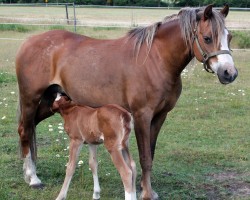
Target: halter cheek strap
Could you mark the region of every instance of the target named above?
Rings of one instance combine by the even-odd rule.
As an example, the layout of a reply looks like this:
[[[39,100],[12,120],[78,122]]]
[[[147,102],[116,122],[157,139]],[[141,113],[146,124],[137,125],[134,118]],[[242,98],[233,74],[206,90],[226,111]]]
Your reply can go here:
[[[231,55],[230,51],[228,50],[220,50],[215,52],[207,53],[203,50],[199,42],[197,34],[197,30],[198,24],[199,23],[198,21],[194,30],[194,41],[195,41],[199,51],[202,56],[203,60],[202,59],[203,65],[205,70],[210,73],[214,73],[214,71],[208,67],[208,60],[212,57],[222,54],[227,54]]]

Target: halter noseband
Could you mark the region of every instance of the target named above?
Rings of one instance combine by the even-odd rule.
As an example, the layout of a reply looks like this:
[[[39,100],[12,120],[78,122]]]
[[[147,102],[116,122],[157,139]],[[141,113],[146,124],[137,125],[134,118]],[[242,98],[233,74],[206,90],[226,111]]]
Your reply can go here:
[[[203,50],[199,42],[197,34],[197,29],[199,21],[196,24],[196,26],[194,30],[194,37],[193,42],[195,41],[199,51],[201,54],[203,58],[202,62],[203,62],[204,69],[208,72],[210,73],[214,73],[214,71],[208,67],[208,62],[209,58],[222,54],[227,54],[231,55],[230,51],[226,50],[220,50],[215,52],[207,53]]]

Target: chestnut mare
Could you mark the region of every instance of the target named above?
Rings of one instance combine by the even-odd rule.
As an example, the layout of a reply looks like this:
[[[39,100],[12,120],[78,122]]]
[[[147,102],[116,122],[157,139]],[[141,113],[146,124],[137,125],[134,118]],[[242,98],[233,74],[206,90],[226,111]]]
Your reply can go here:
[[[89,164],[93,174],[94,186],[93,199],[100,199],[100,189],[97,171],[96,149],[98,144],[104,143],[104,145],[110,154],[113,162],[117,169],[121,177],[124,186],[125,194],[125,200],[136,200],[136,188],[135,184],[136,174],[136,168],[135,163],[130,155],[128,147],[129,137],[133,124],[133,119],[130,113],[118,105],[109,104],[95,109],[87,106],[79,106],[73,102],[66,96],[62,96],[58,93],[51,110],[54,112],[59,112],[64,120],[64,128],[70,138],[70,146],[69,151],[70,155],[68,164],[67,165],[66,174],[62,188],[56,200],[61,200],[66,199],[68,188],[75,170],[77,159],[83,143],[88,143],[90,152],[89,157]]]
[[[151,188],[151,176],[152,164],[158,134],[168,112],[173,109],[182,91],[181,73],[191,60],[195,57],[204,64],[206,70],[216,73],[221,83],[226,84],[233,82],[237,76],[238,72],[234,65],[233,59],[230,53],[229,44],[232,36],[225,26],[224,19],[230,10],[227,4],[220,12],[210,5],[202,8],[183,8],[178,14],[167,17],[161,22],[157,22],[147,27],[132,29],[126,36],[113,40],[100,40],[60,30],[51,31],[31,37],[24,42],[16,56],[16,70],[20,96],[20,117],[18,130],[20,137],[21,150],[24,161],[23,171],[26,182],[34,188],[43,185],[36,174],[36,169],[34,161],[36,157],[36,146],[35,127],[39,122],[54,114],[50,110],[50,103],[41,100],[49,87],[55,87],[63,91],[75,102],[80,105],[87,105],[91,107],[97,107],[108,104],[117,104],[125,108],[132,113],[134,120],[134,126],[142,171],[141,183],[143,199],[157,199],[159,195]],[[47,92],[51,101],[55,100]]]

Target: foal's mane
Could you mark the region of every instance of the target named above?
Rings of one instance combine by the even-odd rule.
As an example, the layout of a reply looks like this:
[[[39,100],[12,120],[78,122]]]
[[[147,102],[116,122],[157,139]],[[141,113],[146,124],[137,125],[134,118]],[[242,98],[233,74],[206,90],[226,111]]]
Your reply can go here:
[[[147,48],[149,53],[155,36],[158,30],[161,25],[177,19],[179,20],[181,31],[182,36],[188,47],[192,50],[193,36],[193,32],[197,22],[202,15],[206,7],[194,8],[188,7],[181,9],[179,13],[168,16],[164,18],[161,22],[157,22],[145,27],[138,27],[131,30],[127,33],[128,39],[134,39],[134,48],[137,56],[143,44],[146,43]],[[213,8],[213,16],[209,19],[212,29],[212,36],[218,46],[218,43],[225,27],[224,16],[217,10]]]

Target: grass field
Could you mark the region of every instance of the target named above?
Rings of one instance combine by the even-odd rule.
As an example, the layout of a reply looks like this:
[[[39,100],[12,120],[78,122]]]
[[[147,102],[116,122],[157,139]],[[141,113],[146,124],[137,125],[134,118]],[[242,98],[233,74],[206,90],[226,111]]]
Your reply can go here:
[[[234,60],[239,71],[239,76],[234,83],[227,85],[221,85],[215,76],[204,71],[202,65],[196,62],[185,70],[182,75],[183,79],[183,91],[175,109],[169,115],[161,130],[157,145],[152,178],[153,189],[158,192],[161,200],[176,199],[250,199],[250,136],[249,131],[250,123],[249,119],[250,113],[250,81],[249,77],[250,71],[249,65],[250,61],[249,50],[233,51]],[[52,117],[41,123],[37,128],[38,154],[37,169],[38,175],[45,184],[45,188],[41,190],[33,190],[23,181],[22,166],[23,162],[18,157],[18,140],[16,114],[18,95],[14,62],[16,51],[23,40],[8,40],[0,40],[1,49],[0,54],[0,143],[1,158],[0,163],[0,200],[48,200],[55,199],[60,190],[64,177],[68,151],[68,140],[66,134],[61,131],[62,121],[58,115]],[[103,200],[118,200],[123,199],[123,189],[121,181],[106,151],[100,145],[99,152],[99,174],[102,191],[101,196]],[[72,181],[68,195],[68,200],[85,199],[91,199],[93,182],[88,165],[88,153],[85,146],[81,153],[80,158],[84,163],[77,168],[75,175]],[[99,38],[115,38],[124,34],[128,29],[116,28],[84,28],[79,30],[82,33]],[[47,30],[47,26],[25,32],[5,31],[0,31],[0,38],[25,38],[35,33]],[[134,133],[132,134],[130,147],[138,168],[137,188],[139,193],[140,168]]]

